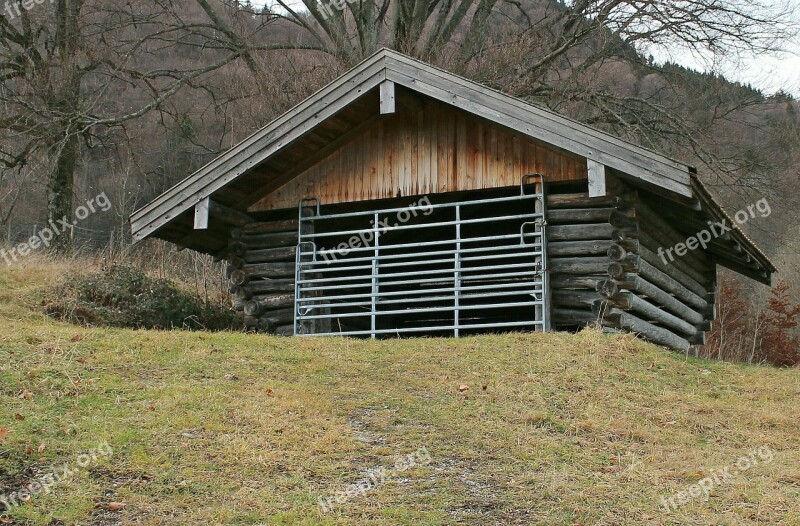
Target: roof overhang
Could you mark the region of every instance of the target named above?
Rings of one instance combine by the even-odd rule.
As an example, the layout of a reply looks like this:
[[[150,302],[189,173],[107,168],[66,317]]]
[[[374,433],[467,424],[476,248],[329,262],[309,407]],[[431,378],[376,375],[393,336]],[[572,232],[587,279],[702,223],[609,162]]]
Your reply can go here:
[[[383,49],[360,63],[350,71],[176,185],[130,216],[134,243],[152,236],[172,241],[182,246],[210,253],[224,249],[227,244],[225,236],[208,229],[199,237],[194,231],[195,208],[202,203],[212,203],[230,226],[241,222],[249,206],[299,173],[298,168],[313,153],[323,153],[328,146],[362,130],[380,117],[380,89],[388,83],[399,86],[398,93],[426,97],[457,108],[531,139],[568,151],[609,168],[635,183],[658,191],[675,202],[694,209],[699,214],[708,210],[712,218],[725,213],[694,176],[695,170],[687,165],[575,121],[393,51]],[[774,272],[774,266],[742,232],[737,230],[733,236],[747,255],[736,259],[758,264],[757,274]],[[300,140],[311,136],[316,140],[330,138],[327,144],[313,144],[313,152]]]

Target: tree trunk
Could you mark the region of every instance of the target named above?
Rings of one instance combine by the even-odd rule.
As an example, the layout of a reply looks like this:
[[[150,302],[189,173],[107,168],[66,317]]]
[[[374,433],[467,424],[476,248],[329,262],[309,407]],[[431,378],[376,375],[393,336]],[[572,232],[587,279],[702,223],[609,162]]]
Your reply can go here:
[[[53,239],[52,248],[60,253],[67,253],[71,249],[73,217],[73,193],[74,177],[79,151],[78,137],[70,133],[61,143],[57,150],[53,169],[49,176],[47,192],[48,210],[48,220],[57,226],[60,233]],[[70,228],[65,230],[64,223],[69,224]]]

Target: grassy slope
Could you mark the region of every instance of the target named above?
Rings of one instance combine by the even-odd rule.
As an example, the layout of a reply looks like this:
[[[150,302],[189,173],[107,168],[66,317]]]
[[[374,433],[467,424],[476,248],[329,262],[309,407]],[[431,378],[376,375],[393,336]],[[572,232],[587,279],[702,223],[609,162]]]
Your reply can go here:
[[[60,269],[52,266],[0,269],[0,426],[11,430],[0,448],[0,494],[15,489],[32,471],[51,462],[71,462],[104,439],[115,449],[112,458],[86,470],[10,514],[18,524],[569,524],[800,524],[800,372],[690,360],[634,340],[588,332],[577,335],[515,335],[445,340],[368,341],[291,339],[239,335],[85,329],[52,322],[25,305]],[[700,498],[670,514],[659,509],[659,500],[763,445],[776,450],[774,460],[739,475],[729,484],[716,488],[707,502]],[[424,446],[430,451],[431,464],[411,469],[324,515],[316,505],[318,496],[329,496],[362,478],[369,468],[391,468],[396,458]],[[112,513],[95,504],[124,501],[124,510]],[[33,394],[29,399],[17,397],[23,389]]]

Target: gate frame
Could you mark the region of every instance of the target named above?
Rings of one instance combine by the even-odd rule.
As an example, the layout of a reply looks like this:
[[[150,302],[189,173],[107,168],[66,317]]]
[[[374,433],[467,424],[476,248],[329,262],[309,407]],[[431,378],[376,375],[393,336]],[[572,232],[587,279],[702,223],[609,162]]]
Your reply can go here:
[[[418,248],[440,244],[456,244],[456,249],[438,253],[452,255],[454,268],[448,271],[438,270],[433,273],[451,273],[454,281],[452,289],[453,306],[425,309],[431,312],[452,310],[454,317],[453,325],[444,326],[377,330],[377,316],[398,313],[402,311],[377,312],[380,280],[379,265],[387,256],[380,256],[380,239],[382,231],[379,221],[380,215],[409,210],[410,206],[358,212],[322,215],[320,201],[315,196],[301,199],[298,212],[298,242],[296,255],[295,286],[294,336],[369,336],[374,339],[378,334],[394,334],[420,332],[452,331],[455,337],[459,337],[460,330],[510,326],[533,326],[536,331],[550,331],[551,298],[547,265],[546,204],[545,177],[539,173],[522,176],[519,196],[471,200],[429,205],[425,209],[454,208],[456,216],[455,220],[422,225],[396,225],[387,231],[454,226],[456,233],[455,239],[440,241],[389,245],[385,248]],[[532,274],[541,278],[528,284],[534,287],[532,302],[482,305],[478,307],[493,308],[517,306],[534,306],[534,321],[461,325],[459,319],[461,311],[474,308],[460,306],[463,288],[462,243],[471,241],[513,239],[514,235],[480,237],[461,239],[461,225],[490,222],[497,220],[535,219],[521,223],[519,235],[520,245],[528,245],[526,237],[533,236],[539,240],[535,245],[541,250],[532,254],[536,267]],[[348,258],[348,262],[370,261],[370,267],[350,267],[356,270],[372,269],[369,276],[331,278],[340,281],[371,278],[370,313],[365,313],[308,316],[314,308],[302,305],[310,299],[301,295],[305,285],[324,280],[304,278],[304,274],[320,269],[304,268],[307,264],[316,265],[320,253],[336,252],[335,248],[319,250],[315,239],[328,236],[359,235],[372,232],[375,245],[353,249],[373,253],[369,258]],[[517,201],[533,198],[534,211],[529,214],[490,217],[461,221],[461,207]],[[310,330],[314,320],[370,316],[370,331],[324,332],[300,333],[301,326]],[[374,216],[372,228],[321,233],[315,233],[314,221],[320,220],[365,217]],[[504,245],[500,247],[485,247],[481,249],[465,249],[471,252],[501,250],[513,245]],[[490,270],[515,267],[515,265],[476,267]],[[404,280],[396,283],[419,284],[426,280]],[[535,186],[534,194],[526,194],[526,186]],[[525,234],[527,226],[534,226],[534,232]],[[497,274],[490,277],[507,277],[512,274]],[[351,299],[346,294],[333,299]],[[367,298],[367,293],[353,296]],[[315,291],[330,287],[314,287]],[[502,295],[488,293],[485,297]],[[303,250],[303,246],[310,247],[310,251]],[[310,209],[311,215],[303,213]],[[370,285],[366,284],[358,288],[365,288]],[[401,258],[407,254],[395,255]],[[435,289],[427,292],[439,292]]]

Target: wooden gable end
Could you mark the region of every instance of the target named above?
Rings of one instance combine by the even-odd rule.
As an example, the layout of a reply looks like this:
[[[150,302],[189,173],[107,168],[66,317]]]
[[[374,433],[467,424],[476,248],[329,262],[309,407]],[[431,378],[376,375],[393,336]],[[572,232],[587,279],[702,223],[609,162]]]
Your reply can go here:
[[[324,204],[369,200],[405,196],[519,185],[524,174],[541,173],[550,181],[574,181],[587,179],[586,159],[542,144],[501,129],[496,125],[436,102],[428,101],[419,112],[401,107],[398,112],[383,117],[373,125],[250,207],[250,211],[262,211],[296,207],[303,197],[317,197]]]

